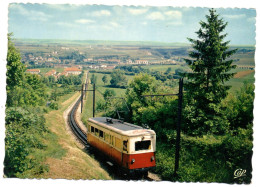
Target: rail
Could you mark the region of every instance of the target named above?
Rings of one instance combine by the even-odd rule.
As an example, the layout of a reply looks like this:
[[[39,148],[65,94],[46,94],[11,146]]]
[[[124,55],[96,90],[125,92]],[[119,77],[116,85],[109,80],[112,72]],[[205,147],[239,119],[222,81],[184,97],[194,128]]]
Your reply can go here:
[[[72,131],[74,134],[83,144],[85,147],[88,143],[87,142],[87,136],[81,129],[78,124],[76,120],[76,113],[81,101],[82,100],[84,96],[84,91],[81,96],[79,98],[75,104],[72,108],[70,112],[69,111],[68,120],[69,126],[71,127]]]

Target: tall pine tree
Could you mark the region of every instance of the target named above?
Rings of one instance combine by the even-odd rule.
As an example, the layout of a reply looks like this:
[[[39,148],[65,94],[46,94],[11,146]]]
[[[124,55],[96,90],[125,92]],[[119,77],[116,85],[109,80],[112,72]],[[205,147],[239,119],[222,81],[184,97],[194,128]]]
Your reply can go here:
[[[186,74],[188,81],[185,85],[187,91],[188,101],[186,108],[185,106],[186,123],[185,128],[188,133],[192,135],[200,135],[209,133],[220,134],[224,133],[227,130],[228,122],[222,113],[220,102],[227,96],[228,92],[229,86],[225,85],[226,81],[233,77],[234,73],[230,73],[230,70],[235,68],[235,65],[232,65],[233,60],[229,58],[232,54],[236,53],[236,49],[230,51],[228,45],[230,41],[223,41],[228,34],[222,34],[228,23],[219,18],[219,16],[214,9],[209,9],[209,15],[206,15],[206,22],[202,21],[200,23],[201,28],[196,32],[198,39],[187,38],[192,44],[193,50],[189,55],[190,58],[185,60],[193,72]]]

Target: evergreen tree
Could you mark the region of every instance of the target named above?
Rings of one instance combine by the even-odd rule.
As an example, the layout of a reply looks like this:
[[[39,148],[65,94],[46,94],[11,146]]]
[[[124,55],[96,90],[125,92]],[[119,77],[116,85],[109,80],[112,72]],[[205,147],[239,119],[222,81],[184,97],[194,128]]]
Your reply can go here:
[[[103,83],[106,84],[108,82],[107,77],[107,75],[104,75],[102,78]]]
[[[97,80],[97,76],[96,76],[93,74],[92,73],[91,80],[91,84],[96,84]]]
[[[236,53],[236,49],[230,51],[228,45],[230,41],[223,41],[228,34],[222,34],[228,23],[221,20],[214,9],[209,9],[209,15],[206,15],[206,22],[202,21],[200,23],[201,28],[196,33],[199,39],[195,39],[187,38],[192,44],[193,50],[189,55],[192,59],[184,59],[194,73],[187,73],[185,74],[189,81],[185,85],[187,92],[188,103],[185,109],[186,115],[186,122],[185,129],[194,135],[200,135],[208,133],[223,134],[227,128],[228,122],[222,114],[221,116],[221,107],[220,102],[227,96],[228,92],[229,86],[225,85],[225,81],[227,81],[233,77],[234,73],[230,73],[230,70],[236,68],[232,64],[233,60],[229,58],[232,54]]]

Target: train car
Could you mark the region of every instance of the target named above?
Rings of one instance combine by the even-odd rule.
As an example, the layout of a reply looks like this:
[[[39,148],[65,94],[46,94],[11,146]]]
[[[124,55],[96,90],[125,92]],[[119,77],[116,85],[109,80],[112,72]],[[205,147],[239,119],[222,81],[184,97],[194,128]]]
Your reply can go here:
[[[156,166],[155,154],[156,148],[156,133],[152,130],[143,128],[139,126],[128,123],[115,119],[104,117],[96,117],[94,118],[89,118],[87,126],[87,140],[89,144],[97,149],[106,155],[117,165],[124,171],[129,174],[138,174],[147,175],[150,169]]]

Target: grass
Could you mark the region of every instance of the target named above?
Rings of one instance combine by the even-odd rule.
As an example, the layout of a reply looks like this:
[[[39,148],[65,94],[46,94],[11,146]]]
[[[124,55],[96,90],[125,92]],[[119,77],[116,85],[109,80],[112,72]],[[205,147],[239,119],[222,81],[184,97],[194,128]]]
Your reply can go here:
[[[157,71],[164,72],[169,68],[171,68],[171,72],[174,73],[176,69],[180,68],[183,69],[188,69],[188,66],[174,65],[149,65],[147,66],[143,66],[143,68],[148,69],[151,71]]]
[[[80,179],[100,179],[104,180],[111,179],[109,175],[105,170],[100,167],[99,163],[86,153],[81,146],[75,142],[75,140],[69,132],[64,120],[63,115],[64,111],[71,105],[80,94],[79,92],[63,95],[58,101],[59,105],[59,110],[53,110],[46,114],[45,113],[46,123],[50,132],[45,135],[43,140],[46,146],[47,145],[46,149],[39,150],[34,152],[32,156],[40,158],[44,164],[49,166],[49,171],[42,174],[38,174],[35,178],[47,178]]]
[[[255,83],[255,79],[254,74],[255,76],[255,71],[248,72],[248,70],[244,71],[239,71],[240,75],[236,76],[236,79],[235,77],[230,79],[226,84],[232,86],[230,90],[231,93],[233,93],[239,90],[243,86],[244,82],[253,83]]]
[[[96,90],[95,95],[95,104],[99,102],[100,100],[104,100],[103,95],[102,95],[105,91],[106,89],[110,89],[115,91],[116,95],[116,97],[124,97],[124,96],[126,89],[120,88],[111,88],[108,86],[111,78],[110,75],[107,75],[108,81],[109,82],[105,85],[102,80],[102,77],[106,74],[98,73],[94,73],[95,76],[97,76]],[[85,102],[82,116],[82,120],[84,124],[86,124],[88,118],[93,117],[93,93],[94,92],[91,91],[87,92],[86,102]],[[130,76],[126,75],[128,82],[132,80],[134,76]],[[100,113],[95,113],[95,116],[99,116],[102,115],[103,112],[98,112]],[[88,89],[91,90],[94,88],[90,84]],[[91,77],[93,73],[90,73],[88,77],[90,78]]]

